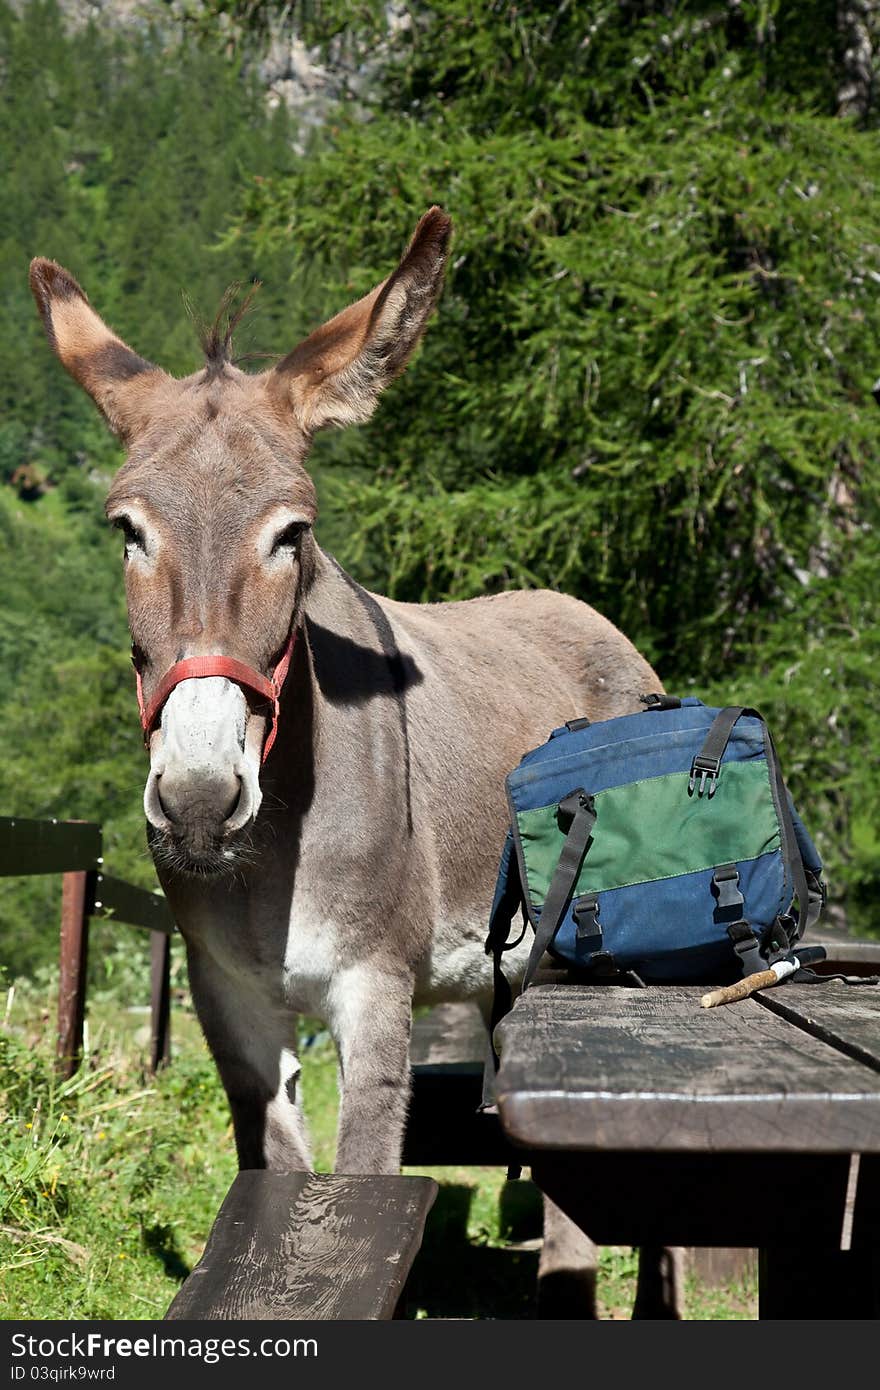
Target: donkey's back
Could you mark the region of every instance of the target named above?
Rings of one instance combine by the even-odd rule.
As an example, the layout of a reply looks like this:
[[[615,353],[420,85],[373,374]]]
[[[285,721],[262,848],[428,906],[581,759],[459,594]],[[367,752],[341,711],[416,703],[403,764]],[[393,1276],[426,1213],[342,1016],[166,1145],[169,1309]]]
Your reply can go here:
[[[446,604],[412,605],[377,599],[417,677],[405,694],[408,756],[416,775],[409,780],[416,834],[428,869],[422,909],[432,920],[430,945],[418,971],[417,1000],[476,997],[486,1002],[491,991],[491,971],[482,946],[507,819],[504,779],[527,750],[543,742],[553,728],[573,718],[605,719],[639,709],[639,695],[662,688],[652,668],[618,629],[588,605],[564,594],[540,590],[512,592]],[[526,942],[509,961],[514,979],[525,964]]]
[[[557,723],[576,717],[603,719],[638,710],[638,695],[658,688],[658,677],[630,641],[612,622],[585,603],[561,592],[542,590],[514,591],[457,602],[412,605],[379,599],[393,621],[430,662],[432,674],[459,694],[477,721],[503,707],[511,721],[519,710],[530,731],[537,717],[537,738],[549,718]]]

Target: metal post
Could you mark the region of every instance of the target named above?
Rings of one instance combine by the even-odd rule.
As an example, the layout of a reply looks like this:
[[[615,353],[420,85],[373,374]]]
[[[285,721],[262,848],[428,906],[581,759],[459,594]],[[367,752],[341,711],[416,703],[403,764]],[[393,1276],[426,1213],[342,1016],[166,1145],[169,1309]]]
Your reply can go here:
[[[88,942],[88,922],[94,900],[96,873],[78,870],[64,873],[62,883],[59,998],[58,1006],[57,1066],[60,1073],[66,1080],[79,1068],[82,1051]]]
[[[161,931],[151,931],[151,1025],[150,1070],[155,1072],[170,1061],[170,971],[171,939],[168,933]]]

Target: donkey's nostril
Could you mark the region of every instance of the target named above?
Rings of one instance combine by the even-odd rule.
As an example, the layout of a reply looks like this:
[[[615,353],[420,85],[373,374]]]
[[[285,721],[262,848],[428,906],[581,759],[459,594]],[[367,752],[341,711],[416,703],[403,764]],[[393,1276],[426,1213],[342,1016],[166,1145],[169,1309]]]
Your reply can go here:
[[[159,808],[167,820],[173,824],[177,823],[178,817],[169,797],[167,801],[163,796],[162,776],[160,776],[156,779],[155,786],[155,793]]]
[[[243,782],[240,776],[236,776],[236,790],[223,815],[223,820],[228,821],[234,818],[240,806],[243,793]]]
[[[213,823],[217,828],[236,814],[242,798],[242,779],[232,772],[227,777],[199,777],[183,771],[178,776],[167,770],[155,780],[155,793],[161,813],[175,827],[198,821],[207,825]]]

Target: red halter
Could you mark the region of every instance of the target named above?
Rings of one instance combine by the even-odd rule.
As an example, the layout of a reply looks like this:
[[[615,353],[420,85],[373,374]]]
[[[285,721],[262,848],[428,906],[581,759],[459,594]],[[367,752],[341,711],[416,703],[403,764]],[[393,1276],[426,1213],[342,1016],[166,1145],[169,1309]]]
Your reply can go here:
[[[244,663],[222,655],[196,656],[179,661],[168,670],[160,682],[148,706],[144,704],[141,673],[135,664],[138,702],[146,744],[158,722],[161,711],[172,690],[179,684],[187,679],[222,676],[272,702],[272,725],[264,743],[261,762],[265,762],[276,738],[280,715],[280,694],[290,667],[296,640],[296,629],[290,634],[283,653],[271,677],[266,677]]]

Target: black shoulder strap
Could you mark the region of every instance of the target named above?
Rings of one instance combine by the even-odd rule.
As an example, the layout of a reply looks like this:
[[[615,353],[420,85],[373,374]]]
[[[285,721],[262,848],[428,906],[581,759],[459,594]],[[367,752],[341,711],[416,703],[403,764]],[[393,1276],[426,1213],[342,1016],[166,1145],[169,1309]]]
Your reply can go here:
[[[711,725],[700,752],[693,760],[688,791],[692,794],[699,778],[698,794],[702,796],[707,778],[709,782],[708,795],[712,797],[719,775],[722,758],[735,723],[744,715],[755,717],[760,722],[763,732],[772,793],[780,825],[782,851],[798,903],[798,920],[793,940],[800,939],[817,918],[822,906],[821,888],[817,885],[810,890],[791,815],[787,794],[774,743],[765,719],[758,710],[750,707],[730,706],[721,710]]]
[[[523,981],[523,991],[529,986],[544,953],[556,934],[573,891],[596,820],[593,798],[582,789],[576,789],[560,803],[560,812],[574,812],[567,836],[545,898]]]
[[[547,947],[555,936],[573,891],[596,818],[592,796],[578,788],[560,802],[559,812],[571,814],[571,823],[545,899],[521,988],[527,988]],[[494,1048],[494,1033],[496,1025],[512,1006],[512,992],[501,966],[501,958],[507,946],[511,917],[519,904],[522,890],[518,876],[515,889],[511,871],[504,891],[493,912],[485,948],[493,957],[494,992],[490,1021],[488,1054],[484,1070],[481,1110],[494,1109],[494,1080],[500,1060]]]
[[[500,1062],[492,1041],[496,1024],[511,1010],[513,1000],[511,988],[502,968],[502,958],[505,951],[519,944],[521,937],[508,945],[512,920],[518,908],[523,910],[523,934],[527,928],[523,888],[518,864],[514,855],[512,834],[509,829],[502,853],[498,886],[491,914],[485,946],[486,954],[491,954],[493,962],[493,991],[486,1062],[484,1068],[483,1092],[480,1110],[494,1109],[494,1077]]]
[[[782,776],[778,758],[772,736],[762,716],[758,715],[764,731],[771,783],[780,823],[783,856],[792,876],[794,892],[798,902],[798,920],[794,939],[801,939],[807,929],[817,918],[822,906],[822,896],[809,890],[805,868],[797,841],[789,805],[787,792]]]

